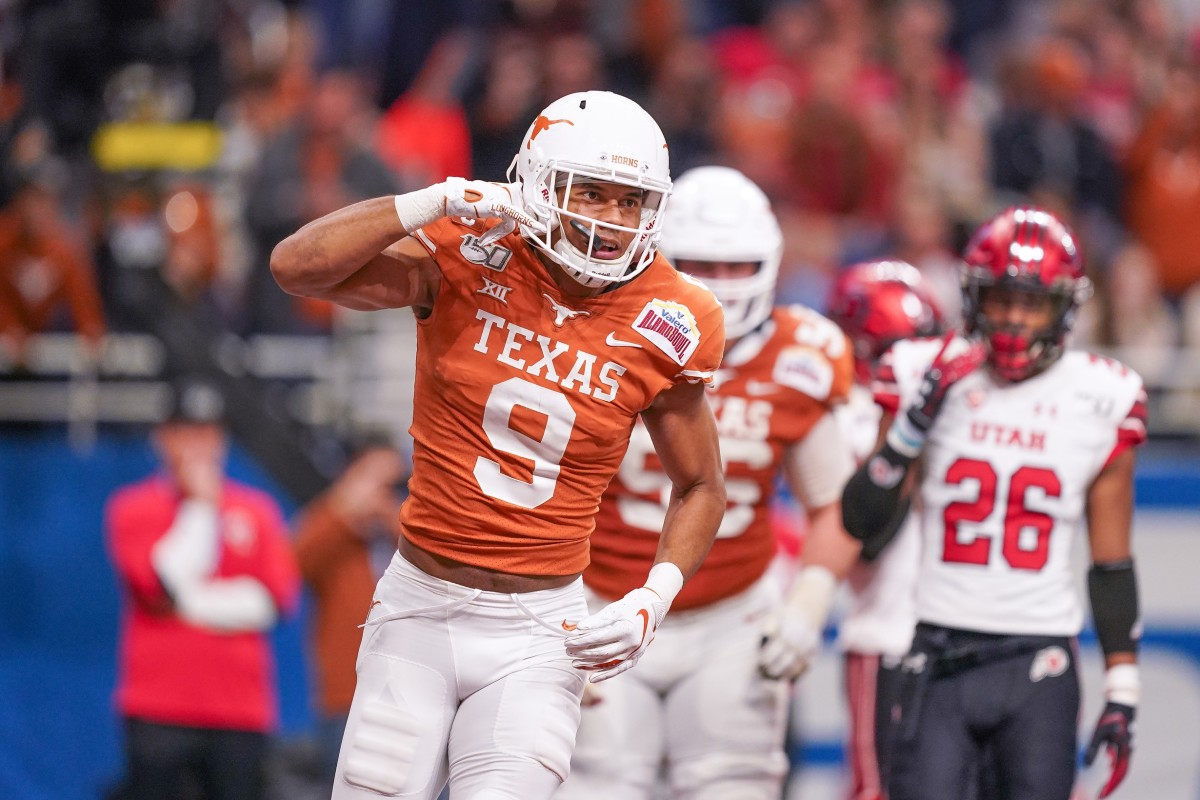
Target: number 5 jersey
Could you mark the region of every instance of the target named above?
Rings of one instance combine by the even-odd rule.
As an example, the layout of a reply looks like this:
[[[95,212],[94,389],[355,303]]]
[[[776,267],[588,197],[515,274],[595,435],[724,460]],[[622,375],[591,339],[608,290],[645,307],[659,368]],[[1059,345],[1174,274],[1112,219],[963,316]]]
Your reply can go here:
[[[601,495],[620,463],[636,417],[662,391],[681,382],[711,383],[724,347],[722,312],[711,292],[677,272],[660,255],[638,278],[593,298],[563,296],[533,249],[517,233],[483,246],[478,237],[496,222],[445,218],[415,233],[441,271],[441,283],[429,318],[419,320],[412,433],[414,446],[410,495],[399,514],[405,537],[423,549],[454,561],[513,574],[568,575],[582,571],[589,559],[589,541]]]
[[[1085,525],[1087,492],[1100,471],[1120,453],[1145,441],[1146,397],[1140,376],[1119,362],[1073,350],[1036,376],[1016,383],[998,383],[984,367],[952,386],[927,440],[917,506],[923,549],[916,611],[919,620],[948,627],[995,633],[1074,636],[1081,630],[1083,614],[1071,565],[1072,550]],[[941,343],[937,339],[898,342],[882,361],[875,400],[893,416],[912,401]]]
[[[776,308],[761,328],[741,338],[726,356],[714,393],[709,398],[715,413],[725,471],[728,507],[711,551],[701,567],[675,599],[674,610],[702,607],[743,592],[765,573],[777,550],[770,518],[770,502],[786,451],[801,441],[833,405],[845,401],[853,380],[852,356],[845,335],[832,322],[805,307]],[[583,576],[589,587],[604,597],[617,598],[640,584],[653,561],[671,488],[644,427],[637,426],[627,454],[603,501],[592,542],[592,563]]]

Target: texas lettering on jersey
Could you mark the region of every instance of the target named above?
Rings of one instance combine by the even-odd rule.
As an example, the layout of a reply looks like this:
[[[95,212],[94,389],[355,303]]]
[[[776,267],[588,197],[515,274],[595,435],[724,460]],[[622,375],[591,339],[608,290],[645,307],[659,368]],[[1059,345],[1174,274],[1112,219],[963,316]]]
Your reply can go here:
[[[728,506],[713,547],[697,574],[690,579],[672,606],[678,609],[706,605],[744,590],[763,574],[775,553],[775,538],[770,524],[768,502],[786,449],[802,440],[830,407],[845,400],[853,380],[852,358],[845,338],[832,322],[805,308],[776,309],[764,327],[740,340],[727,355],[709,399],[714,411],[725,468]],[[602,502],[592,543],[592,563],[583,576],[590,587],[603,596],[617,598],[640,585],[655,556],[671,488],[645,427],[637,424],[627,453]]]
[[[413,426],[414,449],[410,496],[400,512],[404,536],[428,551],[464,563],[521,574],[566,575],[581,571],[588,563],[588,540],[601,494],[618,467],[636,416],[662,391],[680,382],[711,382],[723,350],[723,323],[719,305],[708,291],[686,281],[661,257],[634,281],[592,299],[563,296],[532,248],[516,233],[482,248],[478,239],[493,223],[445,218],[415,233],[435,261],[443,279],[430,316],[419,321]],[[695,345],[684,360],[637,333],[637,324],[654,301],[685,311]]]
[[[1146,400],[1141,378],[1122,364],[1081,352],[1069,352],[1041,374],[1015,384],[997,382],[986,369],[976,370],[951,388],[926,443],[919,506],[923,568],[917,596],[918,618],[935,624],[983,631],[1072,636],[1078,633],[1084,620],[1070,565],[1072,549],[1084,526],[1087,493],[1095,477],[1116,455],[1145,441]],[[941,345],[936,339],[897,343],[882,363],[876,401],[893,415],[916,395],[923,375]]]

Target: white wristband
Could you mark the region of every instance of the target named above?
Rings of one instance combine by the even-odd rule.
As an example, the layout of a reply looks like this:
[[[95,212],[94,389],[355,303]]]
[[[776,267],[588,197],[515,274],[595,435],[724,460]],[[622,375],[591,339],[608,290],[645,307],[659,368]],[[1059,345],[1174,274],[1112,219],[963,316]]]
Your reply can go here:
[[[926,434],[918,430],[909,419],[906,410],[902,409],[893,421],[886,435],[886,441],[894,451],[906,457],[914,459],[920,454],[925,442]]]
[[[1104,684],[1105,697],[1107,701],[1132,707],[1136,707],[1140,699],[1141,689],[1139,667],[1135,664],[1117,664],[1107,669]]]
[[[646,580],[644,586],[659,595],[669,607],[683,586],[684,580],[681,570],[674,564],[670,562],[661,562],[654,565],[650,571]]]
[[[394,202],[397,215],[406,232],[411,235],[417,230],[445,216],[445,205],[448,183],[452,180],[464,180],[459,178],[436,184],[426,188],[395,196]]]
[[[787,604],[803,613],[813,628],[819,630],[823,628],[833,601],[838,582],[837,578],[828,568],[816,565],[802,567],[794,580]]]

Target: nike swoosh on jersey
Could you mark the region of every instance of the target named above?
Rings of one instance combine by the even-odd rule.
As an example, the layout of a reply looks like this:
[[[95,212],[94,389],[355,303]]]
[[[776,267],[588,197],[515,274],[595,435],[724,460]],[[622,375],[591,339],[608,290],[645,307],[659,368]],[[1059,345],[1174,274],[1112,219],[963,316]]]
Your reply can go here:
[[[634,342],[617,339],[611,331],[607,336],[605,341],[608,346],[613,347],[627,347],[642,348],[641,344]]]
[[[777,388],[776,384],[771,382],[752,380],[746,381],[746,393],[751,396],[762,396],[774,393]]]

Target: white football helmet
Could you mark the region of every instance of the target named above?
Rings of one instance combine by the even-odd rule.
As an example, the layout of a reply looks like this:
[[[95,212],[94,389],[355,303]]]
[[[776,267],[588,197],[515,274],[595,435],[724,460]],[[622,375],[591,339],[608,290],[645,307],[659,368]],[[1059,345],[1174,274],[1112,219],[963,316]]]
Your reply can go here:
[[[520,225],[521,233],[584,286],[596,286],[631,280],[649,266],[655,255],[659,232],[659,216],[671,191],[668,152],[664,136],[654,119],[634,101],[611,92],[589,91],[567,95],[546,107],[531,125],[509,170],[522,185],[524,209],[538,220],[538,226]],[[559,202],[559,187],[567,197],[572,184],[586,179],[613,183],[644,189],[644,199],[638,228],[629,228],[604,222],[566,210]],[[635,234],[626,252],[616,259],[595,258],[592,252],[596,234],[602,230]],[[589,230],[589,248],[585,253],[568,242],[563,225],[573,222]]]
[[[703,282],[723,306],[727,339],[732,340],[748,334],[771,314],[783,247],[782,232],[765,193],[739,171],[727,167],[707,166],[689,170],[675,182],[671,206],[663,221],[661,248],[663,255],[677,265],[682,260],[729,262],[758,262],[759,268],[753,275],[742,278],[703,278]]]

